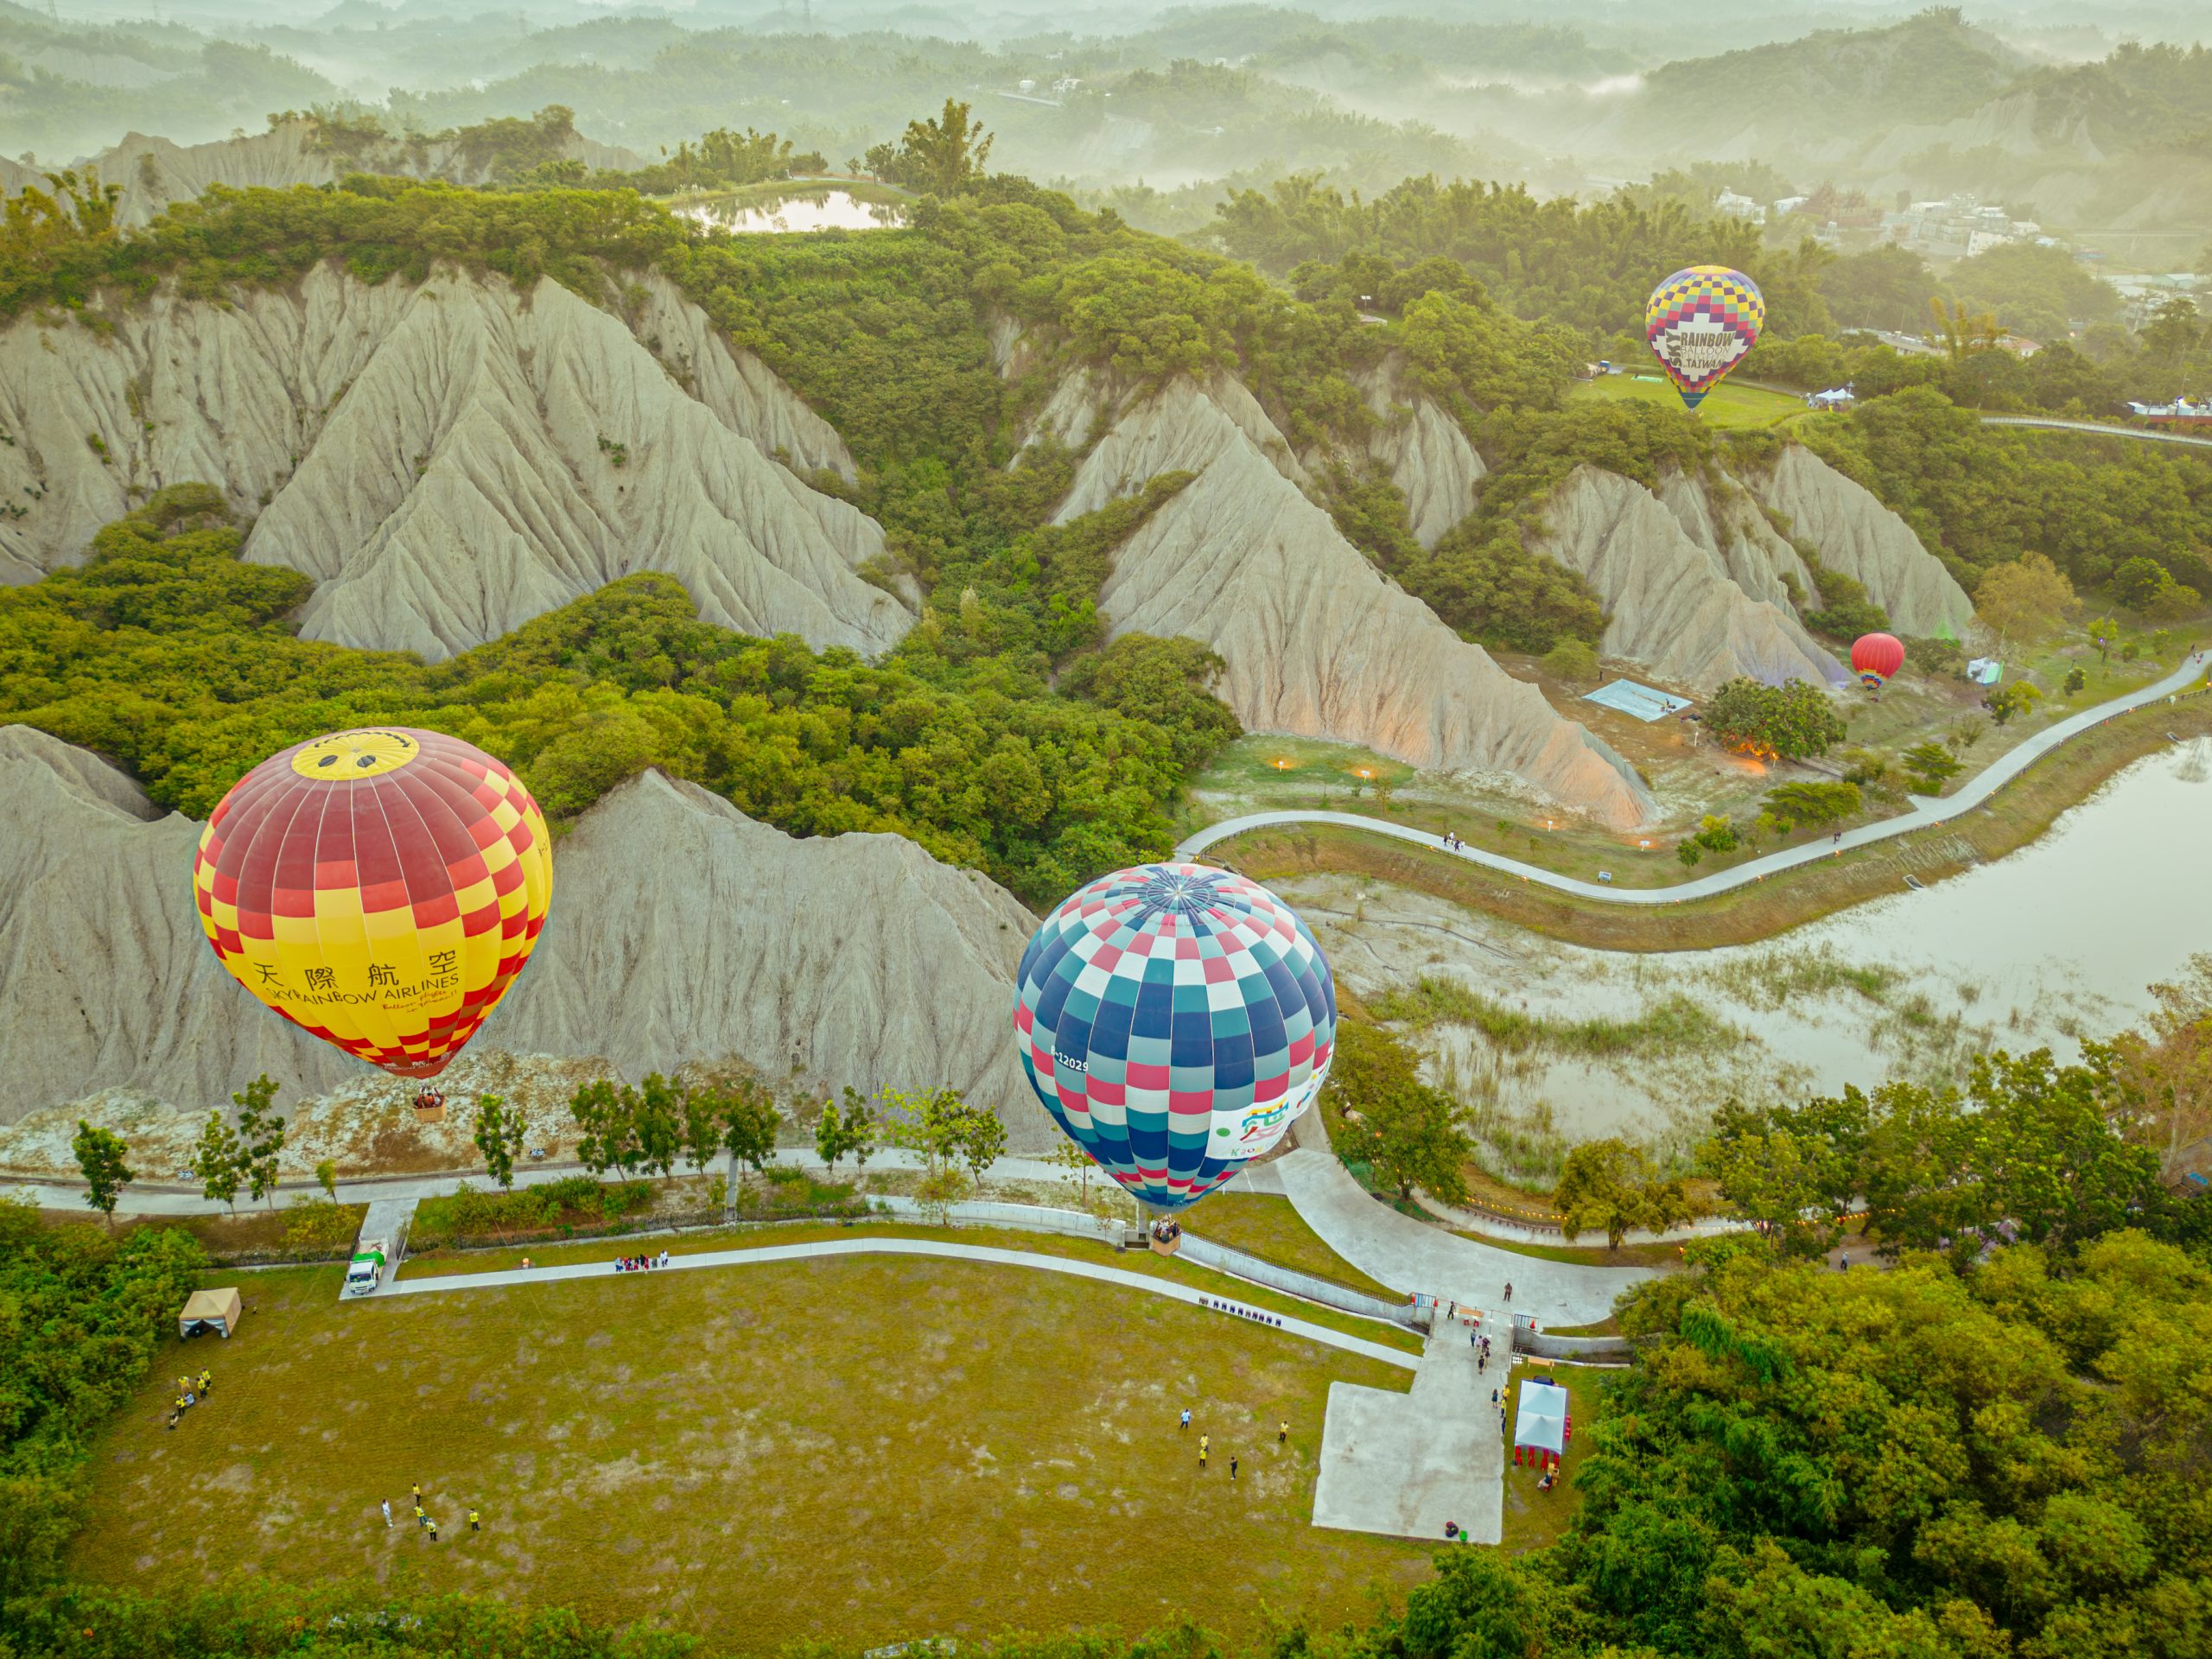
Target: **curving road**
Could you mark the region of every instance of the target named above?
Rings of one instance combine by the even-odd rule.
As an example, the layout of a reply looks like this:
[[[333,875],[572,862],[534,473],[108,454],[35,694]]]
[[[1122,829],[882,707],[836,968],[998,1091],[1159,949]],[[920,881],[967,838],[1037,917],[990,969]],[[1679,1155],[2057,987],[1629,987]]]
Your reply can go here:
[[[2086,433],[2101,436],[2115,436],[2134,440],[2212,448],[2212,437],[2202,437],[2141,428],[2125,427],[2088,422],[2045,417],[1985,415],[1981,416],[1983,424]]]
[[[2113,717],[2174,696],[2196,684],[2207,671],[2193,654],[2180,668],[2155,683],[2074,715],[2027,738],[1946,798],[1911,797],[1912,810],[1895,817],[1845,830],[1838,841],[1815,842],[1765,855],[1732,868],[1658,889],[1624,888],[1588,882],[1475,848],[1446,849],[1438,834],[1357,814],[1319,810],[1287,810],[1248,814],[1208,826],[1185,839],[1175,849],[1178,858],[1192,859],[1213,845],[1252,830],[1300,823],[1328,823],[1346,826],[1418,844],[1554,890],[1605,903],[1637,906],[1660,906],[1718,895],[1780,872],[1827,859],[1836,853],[1937,826],[1980,805],[2039,760],[2069,740]]]

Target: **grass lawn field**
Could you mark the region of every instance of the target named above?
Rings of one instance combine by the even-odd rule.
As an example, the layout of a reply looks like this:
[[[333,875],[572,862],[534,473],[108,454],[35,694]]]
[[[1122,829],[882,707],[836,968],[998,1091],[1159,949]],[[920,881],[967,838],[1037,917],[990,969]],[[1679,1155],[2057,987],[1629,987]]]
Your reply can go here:
[[[1424,1338],[1413,1330],[1332,1309],[1181,1260],[1164,1257],[1147,1250],[1118,1251],[1104,1241],[974,1226],[949,1229],[918,1222],[869,1221],[864,1235],[836,1223],[690,1231],[671,1236],[656,1234],[525,1247],[454,1250],[408,1258],[404,1274],[410,1279],[479,1274],[518,1268],[524,1255],[537,1267],[612,1262],[620,1255],[656,1253],[664,1247],[677,1255],[861,1236],[929,1238],[1093,1262],[1124,1271],[1166,1279],[1418,1355]],[[1327,1276],[1395,1301],[1404,1300],[1357,1275],[1310,1234],[1312,1247],[1338,1269]],[[1219,1198],[1207,1199],[1205,1213]]]
[[[336,1268],[270,1271],[244,1281],[250,1309],[237,1338],[164,1351],[147,1386],[102,1436],[76,1572],[153,1591],[246,1573],[302,1582],[358,1575],[407,1592],[470,1592],[696,1630],[717,1649],[761,1654],[829,1630],[854,1649],[910,1638],[1100,1624],[1134,1633],[1186,1612],[1236,1642],[1256,1637],[1262,1607],[1330,1624],[1366,1614],[1371,1583],[1398,1590],[1425,1575],[1431,1546],[1313,1529],[1308,1518],[1329,1382],[1404,1389],[1407,1372],[1143,1294],[986,1264],[865,1258],[339,1303]],[[216,1391],[173,1433],[161,1427],[168,1378],[187,1366],[214,1368]],[[409,1523],[408,1488],[419,1480],[443,1535],[435,1546]],[[1194,1440],[1212,1434],[1214,1466],[1199,1473]],[[401,1524],[388,1532],[376,1508],[387,1497]],[[466,1532],[469,1506],[483,1510],[486,1532]],[[1195,1413],[1191,1438],[1174,1427],[1184,1405]]]
[[[1402,1302],[1404,1298],[1366,1275],[1339,1256],[1306,1224],[1287,1198],[1266,1194],[1223,1193],[1211,1196],[1190,1212],[1189,1228],[1198,1236],[1237,1249],[1275,1264],[1307,1273],[1393,1302]]]
[[[1808,414],[1808,407],[1800,397],[1758,387],[1724,383],[1707,395],[1694,414],[1707,425],[1725,429],[1772,426]],[[1655,402],[1679,410],[1683,404],[1674,385],[1656,372],[1632,369],[1630,372],[1575,384],[1569,395],[1578,397]]]
[[[1564,1478],[1549,1493],[1540,1491],[1541,1470],[1512,1465],[1510,1449],[1506,1468],[1502,1548],[1516,1554],[1550,1545],[1562,1534],[1580,1498],[1575,1480],[1588,1440],[1587,1432],[1598,1412],[1600,1371],[1574,1364],[1558,1364],[1547,1370],[1531,1370],[1524,1360],[1516,1370],[1513,1384],[1515,1406],[1525,1377],[1546,1374],[1568,1389],[1573,1436],[1567,1441],[1560,1465]]]

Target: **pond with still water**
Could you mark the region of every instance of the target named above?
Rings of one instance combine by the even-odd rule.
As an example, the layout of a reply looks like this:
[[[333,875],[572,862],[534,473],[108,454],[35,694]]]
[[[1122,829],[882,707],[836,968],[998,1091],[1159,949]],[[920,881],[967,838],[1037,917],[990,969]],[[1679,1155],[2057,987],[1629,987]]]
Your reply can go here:
[[[906,222],[905,210],[895,203],[868,201],[846,189],[826,188],[763,202],[727,197],[696,199],[674,208],[677,213],[710,229],[737,234],[798,233],[831,230],[864,231],[900,226]]]
[[[1546,1036],[1508,1052],[1471,1026],[1439,1022],[1427,1039],[1465,1088],[1510,1112],[1535,1114],[1567,1135],[1691,1132],[1719,1099],[1872,1085],[1891,1076],[1956,1077],[1967,1054],[1991,1046],[2077,1053],[2079,1039],[2105,1036],[2135,1023],[2151,1004],[2147,986],[2180,975],[2193,954],[2212,950],[2212,892],[2205,853],[2212,826],[2212,740],[2200,739],[2135,762],[2022,851],[1915,892],[1904,889],[1755,945],[1692,952],[1628,955],[1562,945],[1413,893],[1322,879],[1287,885],[1349,985],[1368,995],[1427,976],[1455,980],[1494,1004],[1528,1015]],[[1586,1036],[1592,1020],[1632,1033],[1611,1048]]]

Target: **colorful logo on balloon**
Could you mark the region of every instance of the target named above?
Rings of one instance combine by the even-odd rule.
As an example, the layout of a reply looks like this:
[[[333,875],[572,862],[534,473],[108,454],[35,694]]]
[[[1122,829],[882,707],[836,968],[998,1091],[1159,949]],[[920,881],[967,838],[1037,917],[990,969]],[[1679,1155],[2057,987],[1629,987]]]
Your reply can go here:
[[[1646,334],[1649,346],[1688,407],[1694,410],[1706,396],[1747,353],[1763,329],[1765,308],[1762,294],[1751,279],[1741,272],[1720,266],[1694,266],[1675,273],[1659,284],[1647,301]]]
[[[1251,1158],[1270,1149],[1317,1096],[1333,1052],[1336,1014],[1332,976],[1306,925],[1273,893],[1233,872],[1166,863],[1116,872],[1084,887],[1050,913],[1030,940],[1020,966],[1013,1022],[1026,1076],[1054,1122],[1125,1189],[1154,1208],[1179,1209],[1216,1189]]]

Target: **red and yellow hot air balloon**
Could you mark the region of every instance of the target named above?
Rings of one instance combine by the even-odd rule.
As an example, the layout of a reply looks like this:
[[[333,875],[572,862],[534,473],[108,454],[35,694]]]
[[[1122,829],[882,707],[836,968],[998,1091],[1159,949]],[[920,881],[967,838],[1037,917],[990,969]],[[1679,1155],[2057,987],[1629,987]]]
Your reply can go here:
[[[1850,665],[1868,690],[1878,691],[1881,686],[1898,671],[1906,658],[1904,645],[1895,637],[1884,632],[1863,635],[1854,642],[1850,653]]]
[[[1745,274],[1726,267],[1704,265],[1681,269],[1659,283],[1647,301],[1647,342],[1688,407],[1694,410],[1750,350],[1764,327],[1764,300],[1756,283]]]
[[[193,872],[196,901],[208,939],[226,969],[270,1008],[366,1062],[403,1077],[433,1077],[462,1049],[511,986],[534,948],[547,914],[552,885],[549,835],[538,805],[506,766],[463,741],[439,734],[393,728],[345,731],[299,744],[266,760],[241,779],[216,808],[201,838]]]

